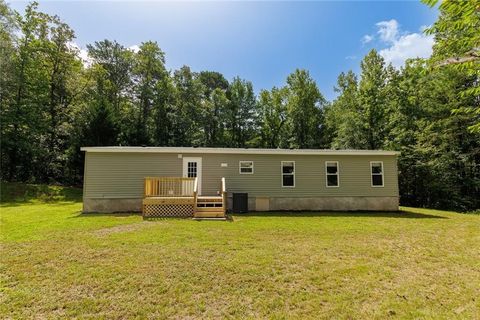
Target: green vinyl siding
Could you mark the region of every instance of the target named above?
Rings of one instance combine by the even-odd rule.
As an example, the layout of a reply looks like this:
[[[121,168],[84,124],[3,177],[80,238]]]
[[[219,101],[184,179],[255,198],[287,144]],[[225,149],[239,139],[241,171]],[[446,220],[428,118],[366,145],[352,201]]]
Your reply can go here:
[[[225,177],[228,192],[248,192],[249,196],[286,197],[356,196],[398,196],[398,178],[396,156],[377,155],[373,156],[369,155],[300,155],[292,153],[291,155],[224,154],[183,153],[182,157],[202,157],[202,194],[207,195],[215,195],[220,189],[221,178]],[[147,176],[182,176],[183,161],[177,154],[163,153],[129,153],[87,152],[85,170],[85,198],[141,198],[143,194],[143,179]],[[281,187],[281,161],[295,161],[295,187]],[[339,161],[339,187],[331,188],[326,187],[325,166],[325,161]],[[371,187],[370,161],[383,161],[384,171],[384,187]],[[239,164],[241,160],[254,161],[254,174],[239,174]],[[222,167],[221,163],[227,163],[228,167]]]
[[[143,189],[144,177],[153,176],[182,176],[182,159],[178,159],[177,154],[137,153],[94,153],[86,152],[86,158],[85,179],[84,196],[87,198],[143,198]]]

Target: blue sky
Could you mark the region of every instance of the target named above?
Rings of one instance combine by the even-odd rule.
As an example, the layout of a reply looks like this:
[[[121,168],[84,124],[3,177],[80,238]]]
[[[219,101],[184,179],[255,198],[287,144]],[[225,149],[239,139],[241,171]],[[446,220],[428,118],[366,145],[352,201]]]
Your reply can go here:
[[[421,28],[432,24],[437,18],[437,11],[417,2],[410,1],[398,2],[385,1],[365,2],[168,2],[87,1],[40,1],[40,9],[51,14],[57,14],[76,31],[76,42],[82,49],[89,43],[104,39],[114,39],[128,47],[137,45],[146,40],[156,40],[166,54],[167,68],[174,69],[188,64],[194,71],[211,70],[222,72],[229,81],[236,76],[252,81],[256,91],[284,85],[287,75],[297,68],[304,68],[308,70],[327,99],[335,98],[333,87],[340,72],[352,69],[357,72],[361,58],[372,48],[378,49],[384,57],[398,67],[408,57],[429,55],[433,39],[422,34]],[[15,1],[10,3],[11,7],[22,12],[27,2]]]

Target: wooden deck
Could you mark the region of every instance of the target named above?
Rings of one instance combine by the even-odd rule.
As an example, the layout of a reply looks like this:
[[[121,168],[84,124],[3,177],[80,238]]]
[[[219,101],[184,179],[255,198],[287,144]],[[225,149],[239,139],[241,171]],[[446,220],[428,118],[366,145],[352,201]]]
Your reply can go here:
[[[225,178],[221,178],[219,196],[198,196],[198,182],[197,178],[163,177],[146,177],[145,182],[143,205],[143,214],[144,218],[160,217],[192,217],[197,219],[206,218],[225,218],[227,205],[226,201],[227,197]]]

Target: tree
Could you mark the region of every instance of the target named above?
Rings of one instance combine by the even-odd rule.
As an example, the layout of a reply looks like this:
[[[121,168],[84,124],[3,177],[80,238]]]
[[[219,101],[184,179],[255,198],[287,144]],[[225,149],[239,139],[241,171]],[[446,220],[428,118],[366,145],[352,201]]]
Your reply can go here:
[[[165,68],[165,58],[163,53],[156,42],[149,41],[141,44],[139,52],[134,55],[134,63],[132,71],[135,96],[135,102],[137,117],[136,122],[131,125],[134,129],[133,136],[129,139],[132,144],[141,145],[151,144],[153,140],[152,129],[155,127],[153,123],[152,112],[156,106],[158,112],[163,112],[158,109],[163,107],[165,103],[161,97],[164,93],[159,91],[168,90],[163,85],[168,74]]]
[[[468,127],[470,131],[480,133],[480,83],[479,79],[480,69],[480,6],[477,0],[467,0],[463,1],[447,0],[443,0],[439,6],[440,14],[439,19],[426,32],[435,36],[435,44],[430,64],[435,68],[451,68],[473,77],[475,79],[458,94],[463,95],[468,95],[474,97],[470,105],[462,105],[453,111],[467,114],[471,116],[473,121]],[[437,0],[421,0],[432,7],[440,1]]]
[[[203,128],[204,136],[204,140],[201,144],[205,146],[213,147],[216,146],[223,146],[225,142],[223,116],[228,104],[228,100],[226,96],[226,91],[230,85],[223,75],[217,72],[209,71],[203,71],[198,74],[198,80],[202,86],[201,108],[201,127]]]
[[[359,149],[365,146],[365,142],[361,135],[357,134],[361,131],[362,125],[361,119],[357,116],[361,108],[358,97],[358,82],[357,77],[351,70],[345,74],[342,72],[338,78],[335,90],[338,94],[337,99],[329,106],[325,110],[325,132],[331,142],[331,147],[335,149]]]
[[[22,180],[32,177],[41,180],[59,178],[60,174],[56,167],[61,165],[61,149],[58,145],[63,143],[65,136],[61,136],[65,104],[69,99],[67,80],[67,70],[71,70],[73,64],[75,60],[74,55],[65,44],[73,38],[73,32],[56,17],[42,13],[37,10],[38,3],[33,2],[27,6],[23,16],[15,12],[15,20],[18,27],[18,37],[16,37],[15,52],[10,61],[13,67],[9,84],[10,99],[2,108],[3,129],[2,136],[4,157],[9,167],[9,180],[18,179]]]
[[[384,130],[386,123],[386,101],[385,86],[387,82],[387,74],[384,63],[384,59],[373,49],[365,57],[361,63],[361,78],[359,84],[358,98],[360,110],[357,114],[362,121],[362,125],[360,133],[364,141],[363,149],[381,149],[383,145],[385,134]]]
[[[153,122],[153,145],[158,146],[167,146],[172,144],[172,133],[174,130],[174,113],[175,97],[176,93],[173,81],[169,73],[166,76],[162,78],[156,83],[153,108],[152,112]]]
[[[136,141],[132,141],[132,132],[133,94],[132,73],[134,61],[133,57],[134,53],[115,41],[104,40],[87,46],[89,56],[92,60],[92,72],[89,74],[94,78],[96,83],[93,96],[96,100],[94,104],[103,106],[105,110],[110,109],[113,117],[112,120],[119,129],[116,143],[124,145],[135,144]]]
[[[227,90],[227,97],[229,102],[225,111],[224,118],[228,145],[234,147],[245,147],[249,146],[253,143],[252,139],[256,138],[255,133],[257,117],[257,109],[256,98],[253,90],[253,86],[251,82],[235,77]]]
[[[274,86],[271,91],[263,90],[260,92],[259,101],[260,124],[262,141],[262,146],[268,148],[274,148],[287,147],[286,142],[288,141],[287,120],[287,106],[288,92],[286,88],[279,89]]]
[[[11,144],[9,139],[13,138],[12,126],[14,125],[14,110],[12,107],[15,96],[14,95],[16,85],[16,64],[15,66],[16,50],[15,43],[17,39],[16,33],[19,31],[17,21],[14,13],[3,0],[0,0],[0,112],[1,120],[0,133],[1,141],[0,148],[1,152],[0,165],[2,169],[1,177],[6,179],[6,171],[10,179],[14,178],[15,174],[12,161],[14,156],[14,150],[15,146]]]
[[[13,91],[14,75],[14,65],[15,47],[14,42],[17,40],[15,35],[18,30],[18,25],[14,13],[3,0],[0,0],[0,105],[2,109],[9,103],[12,96],[11,92]]]
[[[287,102],[288,121],[290,141],[289,142],[290,147],[297,148],[313,148],[319,146],[321,139],[320,132],[322,121],[322,109],[326,102],[319,90],[315,82],[310,76],[308,71],[298,69],[287,77],[287,84],[286,88],[288,97]]]
[[[92,59],[94,64],[96,64],[105,71],[97,74],[104,76],[103,83],[104,93],[111,103],[115,112],[120,114],[122,106],[130,92],[132,78],[131,74],[133,66],[133,52],[127,49],[116,41],[104,40],[87,46],[88,50],[88,54]]]
[[[81,62],[77,59],[75,50],[69,45],[75,37],[73,30],[56,16],[50,16],[44,15],[49,27],[49,32],[43,42],[45,45],[44,51],[48,75],[48,104],[44,113],[46,115],[45,128],[46,135],[45,139],[46,143],[44,147],[48,152],[46,161],[47,165],[46,176],[52,179],[57,180],[62,177],[63,170],[65,165],[65,158],[63,152],[68,146],[68,138],[69,122],[72,112],[70,107],[74,94],[76,75],[79,71],[81,67]]]
[[[200,108],[202,89],[200,82],[196,79],[197,75],[191,71],[189,67],[185,66],[174,72],[173,81],[175,89],[175,102],[172,115],[173,127],[172,142],[174,146],[182,146],[199,145],[203,139],[203,133],[200,129],[200,122],[198,118],[201,113]]]

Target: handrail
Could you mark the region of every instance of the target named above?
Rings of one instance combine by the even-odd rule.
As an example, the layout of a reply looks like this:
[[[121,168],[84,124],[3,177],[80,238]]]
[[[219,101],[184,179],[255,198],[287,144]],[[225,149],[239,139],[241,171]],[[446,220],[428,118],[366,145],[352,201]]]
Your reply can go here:
[[[172,197],[193,196],[195,187],[195,182],[196,178],[174,177],[146,177],[144,183],[144,196],[147,197],[163,196],[164,197]]]
[[[223,177],[221,178],[222,198],[222,203],[223,211],[224,215],[226,213],[227,205],[227,197],[226,182],[225,177]]]
[[[198,189],[198,179],[199,178],[195,177],[193,191],[194,203],[193,210],[193,214],[195,215],[197,208]]]

